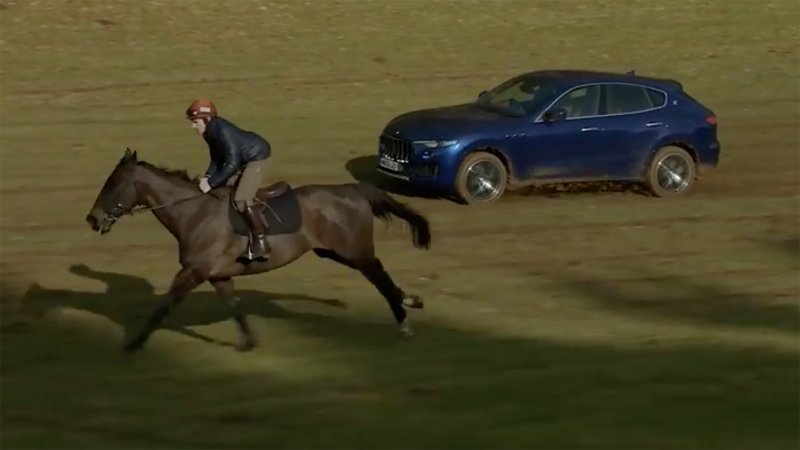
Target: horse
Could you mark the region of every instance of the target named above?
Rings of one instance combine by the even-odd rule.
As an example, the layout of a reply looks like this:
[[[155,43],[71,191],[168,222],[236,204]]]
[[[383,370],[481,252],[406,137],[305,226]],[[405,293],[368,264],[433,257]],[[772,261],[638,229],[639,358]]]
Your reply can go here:
[[[138,159],[137,152],[127,148],[124,155],[107,178],[86,218],[90,228],[103,236],[123,216],[150,210],[155,217],[178,241],[180,269],[175,274],[165,298],[154,309],[142,330],[122,346],[127,353],[140,349],[169,313],[195,288],[207,281],[214,287],[217,297],[226,302],[239,331],[238,351],[248,351],[256,346],[256,341],[234,293],[234,277],[264,273],[286,266],[308,252],[358,271],[379,291],[388,303],[399,331],[404,336],[413,336],[404,306],[421,309],[425,306],[420,296],[407,294],[396,285],[375,253],[373,219],[378,218],[388,222],[396,216],[409,224],[414,247],[421,249],[430,249],[431,235],[429,222],[422,214],[370,183],[310,184],[293,187],[283,180],[258,190],[257,201],[265,202],[264,217],[268,224],[268,239],[272,255],[266,260],[240,260],[240,256],[249,244],[249,234],[243,219],[232,204],[232,186],[221,186],[205,194],[198,190],[198,180],[192,178],[184,171],[167,169]]]

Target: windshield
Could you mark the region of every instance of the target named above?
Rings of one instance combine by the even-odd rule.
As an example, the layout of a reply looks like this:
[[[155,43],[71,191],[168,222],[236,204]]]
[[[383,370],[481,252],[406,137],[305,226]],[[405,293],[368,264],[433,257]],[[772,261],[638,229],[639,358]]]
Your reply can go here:
[[[540,77],[530,76],[521,78],[515,78],[507,81],[492,89],[477,99],[474,103],[478,107],[511,116],[518,117],[530,115],[555,98],[556,90],[554,83]]]

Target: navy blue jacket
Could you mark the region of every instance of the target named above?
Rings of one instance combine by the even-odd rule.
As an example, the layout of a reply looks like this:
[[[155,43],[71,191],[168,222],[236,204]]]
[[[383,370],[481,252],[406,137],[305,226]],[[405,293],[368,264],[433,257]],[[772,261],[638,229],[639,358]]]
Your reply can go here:
[[[209,185],[214,188],[224,184],[232,176],[247,163],[268,158],[271,154],[271,147],[269,142],[254,132],[243,130],[224,118],[217,116],[209,122],[203,136],[208,145],[211,162],[205,174],[208,178]]]

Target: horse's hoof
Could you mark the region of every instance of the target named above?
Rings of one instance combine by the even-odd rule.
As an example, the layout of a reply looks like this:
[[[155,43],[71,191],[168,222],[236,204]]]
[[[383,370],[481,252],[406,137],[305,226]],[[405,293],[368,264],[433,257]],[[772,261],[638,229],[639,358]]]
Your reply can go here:
[[[403,299],[403,305],[410,308],[419,309],[424,309],[424,303],[420,297],[416,295],[411,295]]]
[[[414,333],[407,321],[405,321],[398,326],[398,330],[403,337],[407,337],[408,338],[413,337]]]

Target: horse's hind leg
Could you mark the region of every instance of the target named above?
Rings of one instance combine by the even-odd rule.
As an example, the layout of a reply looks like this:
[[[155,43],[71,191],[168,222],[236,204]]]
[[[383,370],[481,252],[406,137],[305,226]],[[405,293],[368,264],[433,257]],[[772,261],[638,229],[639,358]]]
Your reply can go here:
[[[193,267],[185,266],[176,274],[167,295],[168,300],[156,308],[151,315],[147,324],[137,337],[128,342],[123,348],[127,351],[131,351],[136,350],[142,347],[149,337],[157,328],[168,314],[182,301],[184,297],[206,279],[205,275],[200,271]]]
[[[354,266],[377,288],[387,301],[398,325],[400,332],[404,335],[409,336],[413,335],[411,329],[406,320],[406,312],[403,306],[406,299],[403,292],[394,282],[384,268],[380,260],[376,258],[370,258],[368,259],[361,259],[354,262]]]
[[[384,268],[380,260],[375,257],[362,258],[355,260],[348,259],[334,251],[327,249],[314,249],[315,254],[322,258],[329,259],[361,272],[381,293],[387,301],[399,327],[400,332],[407,336],[414,335],[406,319],[406,312],[402,306],[420,309],[424,306],[422,300],[416,295],[406,295],[394,282]]]
[[[383,267],[383,264],[375,257],[361,259],[362,262],[359,266],[354,262],[346,258],[332,250],[325,248],[315,248],[314,253],[321,258],[329,259],[335,261],[352,269],[355,269],[363,273],[365,272],[359,267],[365,267],[374,264],[385,274],[402,300],[402,304],[410,308],[421,309],[426,306],[418,295],[408,295],[394,283],[389,275]]]
[[[215,289],[217,296],[228,304],[231,311],[232,315],[238,326],[239,334],[239,343],[236,348],[241,351],[248,351],[255,347],[256,343],[248,323],[244,312],[242,311],[240,299],[234,295],[234,283],[233,278],[211,278],[209,281]]]
[[[344,265],[352,269],[360,270],[353,261],[347,259],[332,250],[319,248],[312,249],[315,254],[321,258],[329,259]],[[402,299],[402,304],[408,307],[418,309],[424,308],[424,302],[416,295],[407,295],[397,286],[392,283]],[[384,272],[385,271],[380,261],[373,257],[365,260],[374,259]]]
[[[353,263],[349,260],[343,257],[334,251],[328,249],[322,248],[314,248],[313,251],[318,257],[331,260],[346,266],[352,269],[357,269]]]

